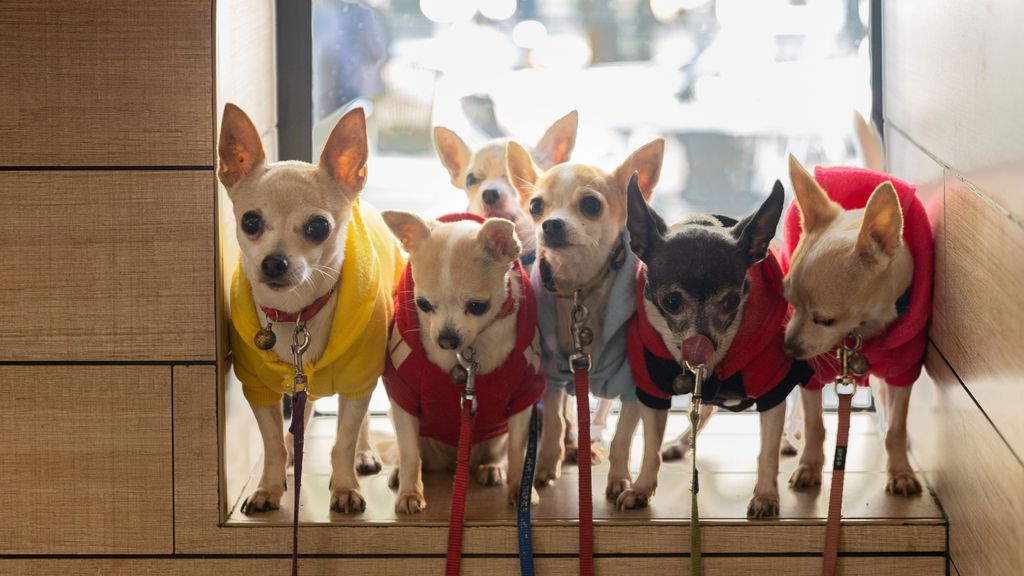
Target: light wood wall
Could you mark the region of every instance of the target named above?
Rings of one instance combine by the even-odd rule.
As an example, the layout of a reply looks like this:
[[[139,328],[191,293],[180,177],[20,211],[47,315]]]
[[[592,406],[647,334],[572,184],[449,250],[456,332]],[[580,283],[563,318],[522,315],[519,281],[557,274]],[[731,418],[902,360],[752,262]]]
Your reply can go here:
[[[1024,104],[1024,39],[1019,26],[1024,20],[1024,4],[1013,0],[929,2],[917,0],[884,2],[884,108],[889,169],[896,175],[920,183],[936,232],[935,306],[927,364],[930,377],[914,387],[910,419],[912,449],[948,514],[952,571],[965,576],[1024,573],[1024,397],[1018,388],[1024,380],[1024,310],[1020,303],[1024,288]]]

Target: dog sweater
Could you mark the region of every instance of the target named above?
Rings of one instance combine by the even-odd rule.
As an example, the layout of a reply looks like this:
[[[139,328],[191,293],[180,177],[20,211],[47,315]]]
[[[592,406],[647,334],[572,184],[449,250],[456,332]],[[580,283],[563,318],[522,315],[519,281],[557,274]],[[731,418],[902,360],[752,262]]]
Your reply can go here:
[[[892,183],[898,195],[904,220],[903,237],[913,258],[913,272],[908,304],[900,301],[896,307],[907,310],[881,334],[864,342],[861,352],[870,362],[869,374],[882,379],[892,386],[908,386],[914,383],[920,374],[927,342],[927,326],[932,309],[933,241],[932,230],[926,209],[916,194],[914,186],[883,173],[857,168],[828,168],[816,167],[815,178],[831,199],[847,210],[864,208],[872,192],[882,183],[888,181]],[[802,229],[798,205],[794,202],[788,209],[784,224],[784,244],[781,261],[784,272],[788,272],[792,256],[799,242]],[[818,389],[834,381],[837,371],[832,350],[829,360],[816,362],[816,375],[809,384],[809,388]],[[862,386],[868,382],[866,375],[858,380]]]
[[[782,272],[774,252],[770,250],[766,258],[749,269],[747,275],[749,291],[745,301],[739,328],[726,354],[702,384],[702,401],[736,411],[741,411],[756,403],[757,411],[765,411],[781,403],[796,385],[805,385],[813,373],[805,362],[795,361],[783,352],[787,307],[782,288]],[[629,324],[629,356],[639,400],[652,409],[669,409],[674,393],[672,381],[684,371],[649,320],[644,303],[647,291],[646,268],[641,266],[636,275],[636,314]]]
[[[624,230],[620,238],[622,249],[622,260],[614,263],[610,272],[611,282],[604,318],[590,318],[590,322],[603,322],[599,340],[594,342],[591,353],[592,365],[589,375],[590,392],[598,397],[608,399],[620,398],[624,402],[636,401],[636,388],[631,374],[627,351],[627,325],[636,308],[634,289],[636,272],[639,266],[639,260],[629,248],[629,233]],[[531,273],[531,281],[537,297],[538,319],[541,341],[541,362],[548,385],[566,389],[570,394],[574,394],[574,376],[570,368],[567,354],[559,349],[558,330],[568,330],[568,326],[559,326],[557,321],[556,298],[545,288],[541,273],[541,265],[537,263]]]
[[[309,395],[316,398],[339,394],[344,399],[360,399],[371,394],[384,367],[388,325],[393,311],[392,292],[402,270],[403,258],[396,241],[378,214],[357,200],[353,204],[346,234],[345,252],[336,293],[336,305],[326,348],[318,360],[304,365]],[[284,394],[290,394],[294,372],[293,362],[283,362],[273,350],[256,349],[253,339],[261,327],[250,285],[239,263],[234,273],[230,298],[231,326],[230,339],[235,373],[242,383],[245,397],[255,407],[275,406]]]
[[[414,292],[411,264],[406,266],[399,283],[383,382],[391,400],[407,412],[419,418],[419,435],[457,447],[459,439],[462,386],[456,385],[447,372],[428,360],[422,343]],[[544,381],[539,375],[539,344],[537,340],[536,303],[526,275],[521,264],[517,260],[513,266],[511,282],[518,283],[521,294],[516,312],[516,342],[506,362],[489,373],[476,375],[475,385],[478,407],[474,421],[473,440],[475,444],[507,433],[509,417],[530,407],[540,399],[544,389]],[[455,214],[438,218],[442,222],[472,220],[483,222],[481,217],[470,214]]]

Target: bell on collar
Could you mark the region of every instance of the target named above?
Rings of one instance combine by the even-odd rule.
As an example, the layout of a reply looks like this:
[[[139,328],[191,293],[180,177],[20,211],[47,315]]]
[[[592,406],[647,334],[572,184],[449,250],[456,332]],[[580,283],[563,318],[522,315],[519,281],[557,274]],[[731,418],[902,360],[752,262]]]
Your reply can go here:
[[[272,349],[276,343],[276,336],[272,329],[272,325],[269,323],[265,328],[261,328],[255,335],[253,339],[254,345],[259,349],[265,351]]]
[[[859,377],[866,375],[870,367],[870,364],[867,358],[863,355],[858,353],[853,353],[848,360],[848,365],[850,372]]]
[[[450,371],[449,375],[453,382],[454,383],[459,386],[465,386],[468,379],[468,371],[457,363]]]
[[[672,390],[678,395],[685,395],[693,392],[694,386],[693,377],[685,372],[682,372],[675,377],[672,383]]]

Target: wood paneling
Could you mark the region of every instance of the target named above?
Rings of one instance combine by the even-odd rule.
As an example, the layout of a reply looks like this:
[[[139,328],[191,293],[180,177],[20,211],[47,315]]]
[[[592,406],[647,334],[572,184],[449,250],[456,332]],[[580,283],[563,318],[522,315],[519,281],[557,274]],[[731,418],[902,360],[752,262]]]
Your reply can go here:
[[[217,110],[219,131],[219,116],[226,102],[233,102],[247,112],[261,134],[265,134],[273,130],[277,123],[277,91],[275,65],[276,48],[275,27],[275,2],[271,0],[219,0],[217,4],[216,44],[217,56]]]
[[[10,166],[68,165],[115,166],[211,165],[213,160],[212,131],[212,2],[208,0],[184,0],[172,2],[139,2],[131,0],[8,0],[0,11],[0,154],[0,164]]]
[[[110,366],[67,366],[32,367],[0,366],[0,387],[4,392],[0,434],[4,446],[0,453],[0,490],[5,496],[5,505],[0,508],[0,554],[165,554],[172,550],[171,397],[170,367]],[[0,568],[0,573],[19,574]]]
[[[1019,393],[1024,362],[1019,346],[1024,340],[1024,321],[1021,316],[1020,299],[1024,291],[1024,267],[1019,262],[1024,250],[1024,228],[1007,218],[982,196],[954,176],[948,175],[946,181],[946,211],[945,270],[936,279],[937,290],[932,335],[934,341],[985,413],[1020,458],[1024,456],[1024,421]]]
[[[1024,162],[1024,108],[1024,68],[1019,59],[1024,52],[1024,37],[1018,27],[1024,19],[1024,3],[1013,0],[992,0],[980,3],[969,0],[954,0],[942,3],[941,10],[927,0],[883,2],[885,102],[886,119],[947,165],[967,176],[976,172],[1001,171]],[[1024,217],[1024,201],[1021,181],[1017,180],[1013,187],[985,190],[998,202],[1013,210],[1019,218]]]
[[[37,172],[0,172],[0,214],[4,214],[5,228],[0,237],[0,251],[4,262],[0,285],[0,306],[8,315],[0,330],[0,360],[214,360],[215,354],[213,204],[213,171],[107,172],[79,171]]]
[[[948,517],[950,556],[964,575],[1023,574],[1024,569],[1024,512],[1024,466],[1014,456],[934,347],[930,347],[927,358],[928,375],[919,380],[914,389],[909,420],[912,452],[924,470],[928,481],[940,500]]]

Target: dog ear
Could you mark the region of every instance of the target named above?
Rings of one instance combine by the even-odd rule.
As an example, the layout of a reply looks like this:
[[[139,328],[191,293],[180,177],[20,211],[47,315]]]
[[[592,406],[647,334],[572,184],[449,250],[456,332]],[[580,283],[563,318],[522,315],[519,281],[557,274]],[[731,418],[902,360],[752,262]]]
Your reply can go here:
[[[902,242],[903,217],[898,196],[891,182],[886,181],[881,184],[872,192],[865,209],[863,220],[857,241],[857,250],[859,255],[867,261],[882,261],[892,257]]]
[[[535,191],[535,185],[539,177],[540,173],[529,152],[521,145],[514,141],[509,141],[506,146],[506,169],[510,183],[516,191],[523,206],[527,206]]]
[[[410,212],[394,210],[385,210],[380,213],[382,218],[402,245],[406,252],[413,253],[431,234],[432,225],[417,215]]]
[[[614,178],[622,191],[627,191],[628,183],[634,172],[638,174],[638,186],[644,193],[644,198],[649,200],[659,179],[664,155],[665,139],[659,138],[635,150],[614,172]]]
[[[825,192],[806,169],[790,153],[789,158],[789,173],[795,196],[800,212],[803,232],[807,233],[832,221],[840,214],[841,208],[827,196]]]
[[[224,108],[218,147],[219,163],[218,177],[225,186],[230,189],[249,173],[254,166],[261,164],[266,160],[261,140],[257,129],[245,112],[235,104],[227,103]]]
[[[754,214],[737,223],[732,229],[734,237],[738,239],[738,246],[747,259],[749,266],[764,259],[767,255],[769,245],[776,232],[783,208],[784,198],[784,189],[782,183],[776,180],[771,193]]]
[[[575,146],[578,127],[578,112],[573,110],[553,123],[538,142],[535,148],[535,159],[538,166],[545,170],[569,160]]]
[[[462,139],[452,131],[446,128],[438,126],[433,131],[435,149],[441,162],[450,175],[451,181],[456,188],[466,189],[464,172],[468,166],[471,155],[471,151]]]
[[[633,172],[628,184],[627,221],[627,227],[630,237],[630,247],[637,257],[646,262],[654,246],[663,242],[667,227],[664,221],[647,202],[638,182],[639,178],[638,172]]]
[[[483,225],[479,231],[477,236],[488,256],[498,264],[507,265],[511,263],[521,255],[521,244],[515,232],[515,226],[511,221],[500,218],[489,218]]]
[[[346,113],[337,123],[327,140],[321,155],[319,165],[354,198],[363,190],[367,175],[368,147],[365,114],[362,108],[357,107]]]

